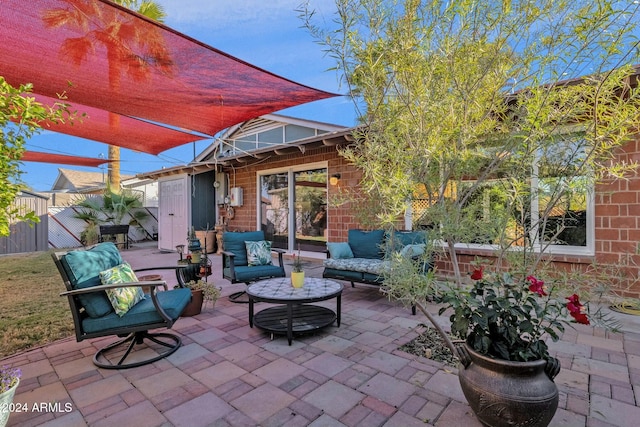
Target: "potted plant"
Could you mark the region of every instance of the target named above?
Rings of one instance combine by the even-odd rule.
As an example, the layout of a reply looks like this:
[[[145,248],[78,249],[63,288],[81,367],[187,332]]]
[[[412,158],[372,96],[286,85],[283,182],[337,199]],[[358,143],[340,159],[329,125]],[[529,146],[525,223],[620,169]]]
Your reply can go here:
[[[607,286],[602,286],[598,289],[586,289],[581,285],[587,282],[585,273],[562,274],[550,263],[540,259],[542,254],[502,247],[491,252],[491,260],[477,258],[469,263],[472,268],[457,280],[447,275],[423,272],[424,263],[433,261],[433,257],[458,262],[457,268],[463,272],[454,244],[452,252],[438,251],[433,242],[437,242],[438,232],[427,232],[429,244],[424,255],[414,259],[395,253],[389,257],[389,267],[383,272],[384,280],[382,290],[391,298],[402,302],[406,307],[415,306],[428,318],[452,352],[462,361],[458,374],[463,392],[471,408],[482,423],[489,426],[523,425],[547,426],[558,408],[558,389],[553,381],[561,367],[559,361],[549,354],[546,339],[558,340],[566,325],[573,323],[598,326],[615,331],[618,325],[601,309],[600,300],[607,298]],[[435,315],[426,308],[426,301],[440,304],[438,314],[448,316],[454,341]],[[598,299],[590,304],[582,301],[580,292]]]
[[[4,427],[7,424],[9,416],[11,412],[10,409],[21,375],[21,370],[17,368],[13,368],[6,366],[0,367],[0,427]]]
[[[101,225],[105,235],[110,235],[119,243],[123,243],[124,237],[120,234],[128,232],[128,226],[141,227],[141,223],[150,215],[144,210],[139,196],[129,191],[124,191],[117,193],[108,188],[100,196],[90,196],[74,201],[74,205],[78,206],[79,210],[73,217],[85,221],[87,225],[81,236],[86,246],[98,241],[98,229]],[[125,222],[127,215],[129,219]]]
[[[213,309],[217,300],[221,294],[221,288],[217,287],[212,283],[209,283],[203,280],[192,280],[186,283],[187,288],[191,289],[192,295],[192,299],[183,312],[182,315],[187,317],[196,315],[201,313],[202,308],[204,304],[211,302]]]
[[[545,341],[547,336],[556,341],[564,330],[564,325],[571,322],[588,325],[594,322],[609,328],[616,328],[602,313],[589,313],[589,305],[583,305],[576,293],[569,294],[560,279],[552,280],[550,286],[534,275],[525,276],[505,272],[485,271],[485,265],[478,263],[470,275],[472,285],[463,289],[447,286],[436,299],[443,304],[440,315],[450,309],[451,333],[463,341],[454,348],[461,361],[462,366],[459,372],[460,383],[464,394],[475,413],[484,424],[492,426],[512,422],[516,425],[548,425],[554,415],[558,405],[558,390],[553,380],[560,370],[560,362],[550,355]]]
[[[291,283],[294,288],[302,288],[304,285],[304,273],[302,264],[302,260],[300,254],[300,250],[298,250],[298,254],[293,254],[293,259],[291,277]]]

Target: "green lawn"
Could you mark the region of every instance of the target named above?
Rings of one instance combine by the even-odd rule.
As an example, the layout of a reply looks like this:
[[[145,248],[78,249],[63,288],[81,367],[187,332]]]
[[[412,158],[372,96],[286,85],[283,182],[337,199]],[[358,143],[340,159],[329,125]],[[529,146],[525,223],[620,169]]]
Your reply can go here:
[[[58,295],[65,290],[62,280],[48,251],[28,254],[0,256],[0,328],[2,332],[0,340],[0,358],[11,355],[26,349],[46,344],[55,340],[74,335],[73,322],[67,300]]]

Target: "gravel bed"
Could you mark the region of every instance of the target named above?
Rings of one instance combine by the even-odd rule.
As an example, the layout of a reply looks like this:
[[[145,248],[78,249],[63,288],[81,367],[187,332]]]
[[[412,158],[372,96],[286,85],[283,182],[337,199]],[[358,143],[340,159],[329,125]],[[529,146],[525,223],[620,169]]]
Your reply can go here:
[[[414,339],[400,347],[399,350],[415,355],[441,362],[449,366],[458,367],[459,359],[453,355],[440,336],[436,329],[422,324],[422,332]]]

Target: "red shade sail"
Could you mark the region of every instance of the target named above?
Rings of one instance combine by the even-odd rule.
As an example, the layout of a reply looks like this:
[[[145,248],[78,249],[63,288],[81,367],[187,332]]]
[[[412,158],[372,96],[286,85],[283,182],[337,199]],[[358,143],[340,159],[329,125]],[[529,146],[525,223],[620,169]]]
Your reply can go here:
[[[129,117],[120,115],[96,108],[69,103],[71,111],[77,111],[78,117],[72,122],[58,123],[48,122],[40,123],[44,129],[102,142],[109,144],[155,155],[169,148],[203,139],[202,137]],[[59,100],[40,95],[35,95],[36,100],[46,105],[52,105]],[[85,113],[86,117],[81,117],[81,113]]]
[[[78,135],[82,132],[92,139],[124,147],[136,126],[123,117],[137,118],[171,127],[213,136],[220,130],[255,117],[297,105],[337,95],[304,86],[260,69],[110,2],[106,0],[3,0],[0,9],[0,73],[10,84],[33,83],[34,93],[53,98],[62,93],[81,111],[83,105],[103,112],[87,111],[90,119],[75,125],[67,133]],[[143,142],[138,136],[131,137],[138,151],[156,153],[189,142],[175,136],[175,130],[166,128],[167,138],[159,138],[160,128]],[[196,134],[191,140],[201,139]]]
[[[94,158],[74,156],[40,152],[26,151],[20,160],[25,161],[49,163],[74,165],[96,167],[102,164],[110,162],[112,160],[98,158]]]

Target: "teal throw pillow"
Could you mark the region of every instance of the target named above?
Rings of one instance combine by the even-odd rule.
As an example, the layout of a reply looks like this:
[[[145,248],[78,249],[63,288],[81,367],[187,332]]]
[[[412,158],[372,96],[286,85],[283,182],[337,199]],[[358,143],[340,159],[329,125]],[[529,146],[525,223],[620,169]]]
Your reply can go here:
[[[402,248],[400,252],[401,256],[406,257],[415,257],[423,255],[425,250],[425,244],[408,244]]]
[[[123,261],[116,246],[110,242],[103,242],[87,250],[74,250],[68,253],[61,258],[62,265],[68,276],[73,289],[82,289],[101,285],[99,274],[100,272],[122,263]],[[113,312],[113,308],[105,292],[101,291],[78,295],[81,304],[91,318],[98,318]]]
[[[384,259],[383,247],[385,234],[385,230],[375,230],[367,231],[352,229],[348,230],[348,242],[355,258]]]
[[[261,231],[243,232],[226,232],[222,233],[224,251],[230,252],[234,254],[233,262],[235,266],[247,266],[247,258],[245,241],[260,241],[265,240],[264,232],[260,230]],[[224,266],[228,269],[228,264]]]
[[[116,313],[121,317],[125,315],[128,311],[140,301],[144,299],[144,294],[141,287],[124,287],[105,290],[106,294]],[[129,264],[125,262],[113,268],[100,272],[100,279],[103,285],[123,283],[137,282],[138,280],[133,270]]]
[[[353,252],[352,252],[351,248],[347,242],[340,242],[334,243],[328,242],[327,247],[329,251],[330,257],[334,259],[347,259],[354,258]]]
[[[271,241],[246,241],[245,244],[247,256],[247,262],[248,266],[253,266],[272,265],[271,246]]]

